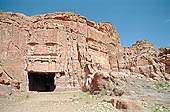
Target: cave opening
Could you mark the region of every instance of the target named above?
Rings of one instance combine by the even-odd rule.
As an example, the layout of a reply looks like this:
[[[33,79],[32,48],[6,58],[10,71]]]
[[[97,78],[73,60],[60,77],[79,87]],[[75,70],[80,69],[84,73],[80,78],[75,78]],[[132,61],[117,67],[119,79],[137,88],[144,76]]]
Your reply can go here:
[[[54,91],[56,87],[55,86],[54,84],[55,80],[54,82],[55,73],[40,73],[32,72],[28,72],[28,77],[29,83],[28,87],[29,85],[29,91],[33,91],[44,92],[50,92]]]

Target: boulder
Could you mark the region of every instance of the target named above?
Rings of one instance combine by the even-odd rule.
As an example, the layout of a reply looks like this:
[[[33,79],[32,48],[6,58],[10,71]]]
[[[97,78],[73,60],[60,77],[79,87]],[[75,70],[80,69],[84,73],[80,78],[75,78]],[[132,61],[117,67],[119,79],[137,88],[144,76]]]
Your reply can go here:
[[[124,90],[119,88],[114,88],[113,91],[114,95],[117,96],[122,96],[124,94]]]
[[[113,98],[108,100],[103,100],[110,103],[112,103],[112,105],[116,107],[118,109],[125,110],[123,111],[137,112],[147,112],[148,110],[144,107],[135,101],[128,99],[117,98]]]
[[[113,84],[109,75],[110,74],[105,74],[101,72],[96,72],[98,73],[95,73],[91,83],[90,85],[90,89],[89,89],[91,93],[94,93],[96,91],[101,91],[104,87],[104,89],[109,90],[111,91],[113,88]]]

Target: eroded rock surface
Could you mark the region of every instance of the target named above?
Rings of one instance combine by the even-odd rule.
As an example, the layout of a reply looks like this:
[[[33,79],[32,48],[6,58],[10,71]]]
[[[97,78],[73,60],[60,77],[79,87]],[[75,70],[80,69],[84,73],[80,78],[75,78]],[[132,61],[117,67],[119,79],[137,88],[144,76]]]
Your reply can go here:
[[[149,100],[149,103],[155,102],[157,103],[161,101],[164,104],[169,104],[169,90],[168,90],[170,78],[170,48],[157,49],[153,44],[145,40],[140,40],[130,47],[122,47],[120,41],[120,36],[110,22],[97,23],[88,20],[83,16],[78,15],[71,12],[61,12],[32,16],[25,16],[24,14],[8,12],[0,12],[0,88],[1,91],[0,96],[5,96],[13,94],[13,91],[17,89],[21,92],[26,90],[47,91],[59,91],[76,90],[89,91],[93,94],[106,94],[111,97],[115,96],[120,98],[115,98],[107,102],[111,102],[117,109],[123,109],[133,111],[147,111],[144,107],[132,100],[137,98],[141,101]],[[157,82],[161,82],[162,81],[167,81],[167,88],[158,91],[153,85]],[[164,83],[157,83],[162,87]],[[165,94],[158,93],[162,91]],[[125,100],[121,98],[125,97]],[[127,99],[131,98],[131,100]]]
[[[161,54],[160,50],[156,48],[153,44],[145,40],[140,40],[136,42],[137,43],[131,46],[133,47],[124,47],[122,54],[123,55],[122,60],[120,57],[119,62],[121,70],[135,75],[137,74],[141,74],[145,77],[153,79],[158,81],[162,81],[166,80],[165,76],[170,68],[168,68],[166,63],[163,63],[162,59],[161,61],[160,58],[160,54]],[[168,61],[167,57],[166,59],[165,58],[166,62]]]
[[[17,82],[10,84],[17,88],[24,88],[29,84],[28,74],[30,73],[55,74],[55,81],[56,90],[73,90],[82,89],[86,91],[95,88],[96,82],[94,81],[98,81],[97,86],[105,85],[117,79],[111,78],[114,74],[124,74],[145,77],[160,81],[169,80],[169,75],[170,71],[169,64],[169,53],[168,49],[164,50],[161,52],[152,44],[145,40],[138,41],[131,47],[122,47],[120,41],[120,36],[110,22],[97,23],[88,20],[83,16],[78,15],[71,12],[59,12],[33,16],[25,16],[24,14],[8,12],[0,12],[0,65],[2,69],[0,73],[0,78],[2,83],[11,82]]]
[[[93,72],[99,69],[103,71],[108,71],[113,70],[118,71],[117,55],[116,55],[121,47],[120,38],[118,34],[112,24],[108,22],[104,23],[97,23],[87,20],[84,16],[77,15],[71,12],[59,12],[48,14],[33,16],[29,17],[19,13],[13,13],[9,12],[5,13],[1,12],[0,17],[0,46],[0,50],[1,54],[0,59],[0,63],[2,67],[8,74],[12,79],[17,80],[21,83],[22,87],[26,86],[28,72],[47,73],[56,73],[56,88],[61,89],[71,89],[69,90],[79,89],[84,86],[87,78],[90,74],[86,68],[90,65]]]
[[[169,74],[170,74],[170,48],[160,48],[159,61],[165,64],[165,72]]]

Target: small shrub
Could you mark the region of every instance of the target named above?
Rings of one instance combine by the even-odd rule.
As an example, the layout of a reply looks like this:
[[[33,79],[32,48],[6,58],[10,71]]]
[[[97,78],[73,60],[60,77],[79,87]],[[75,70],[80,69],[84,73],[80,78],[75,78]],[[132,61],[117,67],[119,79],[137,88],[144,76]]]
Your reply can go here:
[[[169,84],[165,82],[158,82],[160,83],[156,83],[154,84],[157,89],[170,88],[170,84]]]
[[[26,91],[22,90],[21,89],[21,93],[24,93]]]
[[[86,104],[89,104],[91,102],[87,101],[86,100]]]
[[[102,89],[100,93],[101,96],[103,96],[107,94],[107,89],[106,88],[102,88]]]
[[[152,110],[155,112],[169,112],[170,110],[170,106],[162,104],[155,104],[152,106]]]
[[[29,97],[28,93],[26,96],[26,99],[30,98]]]

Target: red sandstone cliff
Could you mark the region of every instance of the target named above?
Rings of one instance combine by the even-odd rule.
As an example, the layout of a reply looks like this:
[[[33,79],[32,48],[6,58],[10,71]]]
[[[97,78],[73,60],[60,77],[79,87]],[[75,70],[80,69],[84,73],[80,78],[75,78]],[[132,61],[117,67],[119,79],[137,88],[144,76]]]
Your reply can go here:
[[[25,88],[28,84],[28,74],[33,72],[38,73],[54,73],[56,77],[55,82],[56,88],[61,89],[68,89],[72,90],[77,89],[84,87],[87,89],[91,82],[94,77],[95,73],[99,71],[107,74],[112,71],[117,72],[125,72],[132,75],[141,74],[145,77],[152,78],[156,80],[169,80],[169,75],[168,74],[170,70],[169,65],[168,57],[159,59],[160,56],[163,56],[164,52],[159,56],[160,51],[150,43],[146,41],[139,41],[131,47],[122,47],[120,41],[120,37],[116,30],[111,23],[107,22],[101,23],[97,23],[88,20],[83,16],[78,15],[71,12],[59,12],[48,14],[38,15],[29,17],[19,13],[15,13],[7,12],[6,13],[0,12],[0,61],[1,71],[2,71],[0,76],[1,82],[7,82],[13,80],[17,80],[21,86]]]
[[[1,51],[0,62],[2,67],[11,78],[17,80],[24,86],[26,86],[27,78],[27,72],[51,72],[55,73],[58,78],[56,84],[59,87],[68,86],[71,88],[79,88],[83,85],[87,75],[89,74],[88,71],[89,67],[95,71],[100,67],[102,70],[107,71],[113,70],[118,71],[117,57],[116,55],[121,47],[120,41],[120,37],[111,23],[97,23],[87,20],[84,16],[77,15],[71,12],[59,12],[48,14],[33,16],[29,17],[19,13],[14,13],[9,12],[5,13],[0,13],[0,25],[1,29],[0,33],[0,53]]]
[[[143,74],[144,77],[151,78],[155,80],[169,80],[169,78],[164,78],[168,76],[168,72],[167,72],[169,68],[164,66],[166,66],[166,64],[162,62],[159,58],[160,58],[160,54],[161,54],[160,50],[156,48],[153,44],[145,40],[140,40],[136,42],[137,43],[131,46],[133,47],[124,47],[123,55],[123,59],[119,62],[122,64],[122,68],[126,68],[124,69],[129,70],[130,73],[134,74],[139,73],[139,74]],[[166,53],[161,53],[164,54]]]

